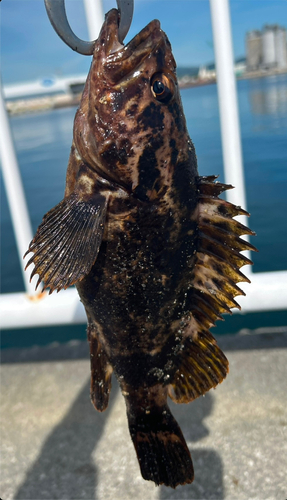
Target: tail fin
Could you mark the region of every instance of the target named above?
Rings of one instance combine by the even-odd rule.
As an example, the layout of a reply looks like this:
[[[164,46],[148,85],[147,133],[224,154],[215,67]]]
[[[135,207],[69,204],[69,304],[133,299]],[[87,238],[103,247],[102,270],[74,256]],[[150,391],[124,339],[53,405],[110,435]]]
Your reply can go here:
[[[127,413],[130,433],[137,455],[142,475],[144,479],[154,481],[156,485],[164,484],[173,488],[180,484],[192,483],[194,476],[193,466],[191,456],[180,428],[170,411],[167,405],[159,407],[155,407],[151,410],[135,409],[129,405]]]

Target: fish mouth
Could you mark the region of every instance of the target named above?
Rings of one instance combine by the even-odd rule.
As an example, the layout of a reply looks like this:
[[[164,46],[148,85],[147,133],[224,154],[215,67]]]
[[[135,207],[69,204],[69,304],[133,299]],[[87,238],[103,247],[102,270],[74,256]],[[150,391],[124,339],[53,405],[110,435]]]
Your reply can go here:
[[[118,83],[131,73],[135,72],[146,58],[157,49],[158,45],[164,40],[165,35],[160,27],[160,23],[157,19],[152,21],[144,28],[126,45],[122,45],[119,41],[118,35],[119,19],[119,13],[117,9],[113,9],[107,13],[100,37],[100,42],[105,48],[105,57],[103,63],[106,72],[113,83]]]

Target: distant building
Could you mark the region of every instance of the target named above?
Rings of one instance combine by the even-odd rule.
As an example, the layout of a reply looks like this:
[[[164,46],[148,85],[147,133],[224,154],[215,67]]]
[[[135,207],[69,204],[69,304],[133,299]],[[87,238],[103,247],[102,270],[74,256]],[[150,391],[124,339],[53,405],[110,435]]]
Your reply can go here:
[[[258,69],[262,62],[262,36],[260,31],[256,30],[247,33],[246,40],[247,67],[247,71],[252,71]]]
[[[199,69],[198,74],[198,78],[202,80],[211,79],[212,79],[216,78],[216,74],[215,65],[214,63],[210,63],[212,64],[201,66]]]
[[[214,80],[216,77],[216,68],[215,63],[210,63],[212,64],[205,65],[200,67],[198,73],[198,78],[202,80],[208,80],[206,79]],[[240,57],[242,58],[237,58],[234,63],[234,71],[236,76],[241,76],[246,70],[246,61],[245,57]]]
[[[235,74],[238,77],[242,76],[246,71],[246,58],[244,57],[240,57],[235,60],[234,68]]]
[[[86,79],[86,75],[75,75],[77,76],[64,77],[60,78],[56,77],[33,81],[4,85],[4,96],[6,100],[27,99],[31,98],[48,96],[62,94],[74,95],[81,92],[84,87]]]
[[[268,69],[276,67],[277,63],[276,58],[275,35],[275,31],[272,26],[265,26],[262,33],[262,64],[263,68]]]
[[[287,45],[286,28],[280,26],[276,24],[277,25],[265,25],[262,31],[255,30],[247,33],[246,38],[247,68],[250,71],[265,69],[273,69],[271,68],[280,69],[287,68]]]
[[[275,47],[277,58],[277,64],[279,68],[283,68],[287,67],[287,34],[286,29],[278,27],[275,34]]]

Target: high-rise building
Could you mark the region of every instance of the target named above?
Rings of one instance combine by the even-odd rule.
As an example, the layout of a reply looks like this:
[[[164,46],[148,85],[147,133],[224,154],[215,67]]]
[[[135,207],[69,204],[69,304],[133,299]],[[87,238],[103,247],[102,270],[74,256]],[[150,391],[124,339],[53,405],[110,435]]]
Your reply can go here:
[[[266,25],[263,30],[262,35],[262,64],[263,68],[268,69],[276,67],[276,58],[275,35],[275,30],[273,26],[268,26]]]
[[[257,30],[252,31],[247,33],[246,38],[246,43],[247,65],[247,70],[250,71],[255,70],[259,68],[262,62],[262,41],[261,32]]]
[[[251,71],[261,69],[269,69],[276,68],[280,69],[287,68],[287,45],[286,28],[275,25],[265,25],[262,31],[255,30],[247,33],[246,38],[247,70]]]
[[[275,32],[275,47],[276,55],[277,67],[280,68],[286,68],[287,66],[287,42],[286,29],[284,28],[278,27]]]

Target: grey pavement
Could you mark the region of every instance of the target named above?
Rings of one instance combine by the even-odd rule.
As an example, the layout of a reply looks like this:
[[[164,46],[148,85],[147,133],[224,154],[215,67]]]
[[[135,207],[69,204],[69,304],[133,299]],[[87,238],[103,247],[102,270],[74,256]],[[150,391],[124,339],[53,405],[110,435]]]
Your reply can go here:
[[[193,484],[176,488],[157,487],[141,478],[135,453],[129,436],[123,399],[114,380],[109,409],[101,414],[94,410],[89,398],[89,363],[86,344],[81,342],[22,350],[8,350],[3,352],[1,371],[1,475],[0,496],[2,500],[78,499],[105,500],[230,499],[234,500],[265,499],[287,500],[287,331],[276,334],[224,336],[217,339],[230,361],[230,372],[226,380],[216,389],[188,405],[170,405],[190,448],[195,468],[195,480]]]

